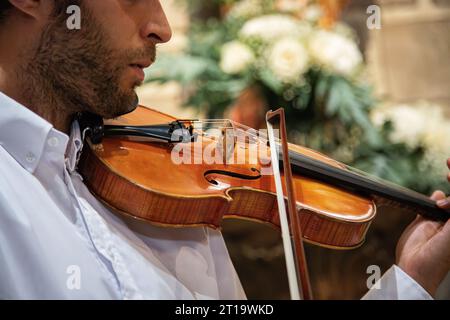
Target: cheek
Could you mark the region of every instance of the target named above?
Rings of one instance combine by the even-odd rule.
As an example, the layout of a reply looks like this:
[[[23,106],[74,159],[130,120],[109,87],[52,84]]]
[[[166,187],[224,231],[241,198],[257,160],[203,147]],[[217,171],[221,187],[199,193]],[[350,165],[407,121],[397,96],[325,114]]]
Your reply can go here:
[[[104,32],[109,42],[111,49],[118,50],[119,52],[130,47],[131,44],[136,44],[136,41],[139,36],[139,29],[130,12],[129,6],[122,4],[126,1],[111,0],[109,1],[90,1],[91,8],[97,20],[101,25]]]

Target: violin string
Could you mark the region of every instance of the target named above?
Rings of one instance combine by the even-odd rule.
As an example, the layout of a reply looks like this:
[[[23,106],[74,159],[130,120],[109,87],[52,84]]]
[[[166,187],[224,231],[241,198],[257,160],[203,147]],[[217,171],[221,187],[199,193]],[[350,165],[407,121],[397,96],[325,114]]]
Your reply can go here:
[[[267,144],[268,137],[260,132],[260,130],[258,134],[257,130],[250,127],[234,121],[225,119],[207,119],[203,120],[187,121],[191,123],[211,125],[210,129],[230,129],[234,130],[234,137],[237,137],[236,131],[240,130],[244,132],[245,130],[245,134],[251,138],[253,138],[261,143]],[[421,194],[419,194],[408,189],[397,185],[385,180],[375,176],[367,173],[358,169],[339,162],[342,165],[348,170],[354,174],[361,177],[373,182],[378,183],[382,183],[389,186],[395,190],[400,191],[409,195],[417,197],[419,195],[425,197]],[[281,145],[281,141],[279,138],[275,138],[275,142],[279,147]],[[317,160],[305,155],[302,155],[312,160],[317,161]]]
[[[237,137],[236,131],[240,130],[244,132],[245,130],[245,135],[255,139],[258,142],[267,144],[268,140],[268,136],[263,134],[259,131],[250,127],[234,121],[226,119],[208,119],[204,120],[191,121],[191,122],[203,124],[212,124],[211,128],[216,129],[230,129],[234,130],[234,137]],[[391,182],[368,173],[340,162],[337,162],[345,167],[347,171],[349,171],[355,175],[368,180],[375,183],[381,183],[386,186],[390,187],[394,190],[413,197],[418,198],[422,200],[429,200],[426,196],[404,187],[395,184]],[[275,142],[277,146],[281,146],[281,141],[279,138],[275,138]],[[302,155],[313,161],[323,163],[323,162],[305,155]],[[333,168],[336,170],[346,171],[341,168]]]
[[[209,128],[214,129],[229,129],[246,131],[246,133],[249,137],[254,138],[259,141],[267,144],[268,140],[267,136],[262,137],[262,135],[257,133],[252,133],[257,131],[257,130],[245,125],[235,122],[231,120],[223,119],[207,119],[203,120],[188,121],[192,123],[207,124],[215,124]],[[275,138],[276,143],[279,144],[281,143],[279,138]],[[226,126],[222,125],[226,123]]]

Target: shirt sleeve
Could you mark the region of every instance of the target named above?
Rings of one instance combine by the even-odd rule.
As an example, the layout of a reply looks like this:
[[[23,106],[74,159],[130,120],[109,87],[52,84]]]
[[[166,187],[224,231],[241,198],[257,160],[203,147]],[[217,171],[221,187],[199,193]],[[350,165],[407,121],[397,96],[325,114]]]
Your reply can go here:
[[[433,297],[413,279],[400,268],[394,264],[372,287],[362,298],[362,300],[433,300]]]

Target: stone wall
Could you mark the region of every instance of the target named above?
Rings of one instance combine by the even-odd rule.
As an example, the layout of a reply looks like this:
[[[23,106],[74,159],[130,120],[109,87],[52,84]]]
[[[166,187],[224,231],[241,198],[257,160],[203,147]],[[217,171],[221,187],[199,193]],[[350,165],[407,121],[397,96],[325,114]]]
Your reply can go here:
[[[382,16],[382,30],[370,30],[367,56],[378,94],[395,102],[412,102],[424,99],[442,105],[450,117],[450,38],[449,34],[450,28],[450,0],[379,0]]]

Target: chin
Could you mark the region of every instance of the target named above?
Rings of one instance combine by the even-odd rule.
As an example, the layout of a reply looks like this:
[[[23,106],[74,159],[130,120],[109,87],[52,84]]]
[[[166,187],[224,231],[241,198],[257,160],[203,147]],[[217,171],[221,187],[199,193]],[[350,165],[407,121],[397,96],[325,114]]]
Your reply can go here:
[[[129,113],[133,112],[137,108],[139,104],[139,100],[136,94],[136,93],[133,92],[132,98],[131,96],[130,99],[126,99],[127,102],[124,101],[121,105],[118,105],[115,109],[110,118],[116,118]]]
[[[129,113],[134,111],[139,105],[139,99],[136,93],[134,93],[134,96],[132,101],[133,101],[129,106],[128,111],[125,113]]]

